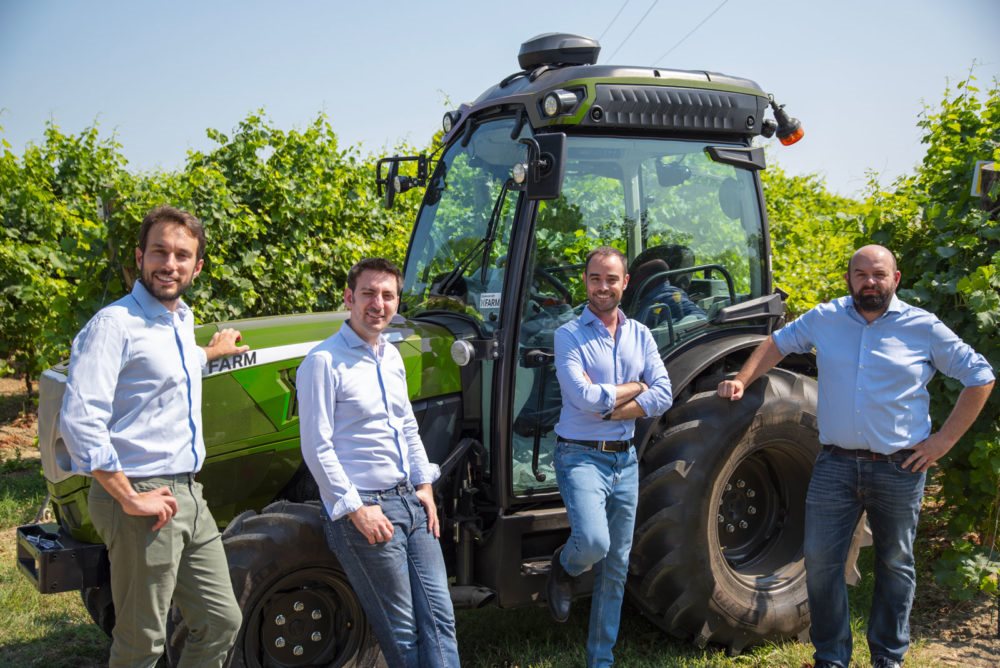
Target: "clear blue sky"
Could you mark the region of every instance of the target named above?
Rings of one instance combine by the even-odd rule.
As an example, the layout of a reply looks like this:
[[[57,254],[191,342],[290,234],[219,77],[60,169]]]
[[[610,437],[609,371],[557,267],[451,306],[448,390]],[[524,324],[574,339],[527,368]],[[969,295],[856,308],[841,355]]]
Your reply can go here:
[[[116,134],[132,169],[180,168],[188,150],[210,148],[206,127],[229,131],[250,111],[262,107],[279,128],[302,127],[325,111],[344,145],[357,145],[366,154],[404,141],[423,146],[438,127],[446,103],[468,101],[517,68],[516,55],[521,41],[543,32],[570,32],[602,38],[601,63],[625,64],[711,70],[754,79],[804,122],[807,139],[792,148],[770,148],[771,158],[793,173],[821,173],[831,189],[849,195],[864,187],[866,170],[877,171],[883,184],[917,164],[923,154],[915,124],[923,102],[937,104],[948,82],[963,79],[975,60],[983,87],[1000,74],[1000,0],[842,0],[831,2],[730,0],[665,58],[658,60],[723,1],[658,0],[547,2],[425,2],[211,1],[139,2],[27,0],[0,0],[0,127],[15,151],[41,140],[45,122],[51,119],[66,132],[77,132],[96,120],[105,135]]]

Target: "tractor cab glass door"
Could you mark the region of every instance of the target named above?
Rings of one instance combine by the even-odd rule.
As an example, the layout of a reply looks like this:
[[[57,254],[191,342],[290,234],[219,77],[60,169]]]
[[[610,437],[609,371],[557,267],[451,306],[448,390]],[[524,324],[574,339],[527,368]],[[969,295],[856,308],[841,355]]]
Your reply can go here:
[[[754,175],[745,169],[711,161],[704,142],[690,141],[572,136],[567,139],[567,161],[561,197],[538,203],[520,330],[513,413],[513,494],[527,496],[556,490],[552,461],[561,402],[552,348],[555,329],[581,314],[587,303],[582,264],[588,252],[601,244],[616,247],[628,256],[630,280],[620,304],[627,315],[649,326],[664,358],[681,343],[712,330],[711,319],[722,307],[762,295],[764,277],[762,220]]]
[[[431,311],[447,310],[462,313],[475,320],[487,336],[498,328],[508,248],[515,213],[520,194],[507,188],[512,165],[525,159],[526,148],[511,136],[514,119],[504,119],[478,125],[467,142],[459,141],[452,145],[438,163],[428,185],[423,207],[418,218],[405,268],[402,301],[402,313],[410,319]]]

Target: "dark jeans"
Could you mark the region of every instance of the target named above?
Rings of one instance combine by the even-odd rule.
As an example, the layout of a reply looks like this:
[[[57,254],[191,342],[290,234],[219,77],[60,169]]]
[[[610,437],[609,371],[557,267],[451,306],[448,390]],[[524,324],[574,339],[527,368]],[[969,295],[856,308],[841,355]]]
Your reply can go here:
[[[327,542],[338,558],[366,614],[390,668],[402,666],[420,668],[459,666],[454,616],[445,566],[439,542],[428,530],[427,514],[409,484],[379,492],[360,492],[364,505],[379,505],[394,527],[393,537],[387,542],[371,545],[346,516],[326,523]]]
[[[807,495],[804,544],[808,594],[812,623],[810,634],[815,648],[814,658],[847,668],[852,654],[852,644],[845,577],[845,564],[853,533],[862,512],[866,512],[872,531],[876,558],[874,590],[867,637],[872,657],[882,656],[901,661],[909,646],[909,616],[916,585],[913,548],[926,475],[902,469],[900,462],[863,460],[822,451],[816,461]]]

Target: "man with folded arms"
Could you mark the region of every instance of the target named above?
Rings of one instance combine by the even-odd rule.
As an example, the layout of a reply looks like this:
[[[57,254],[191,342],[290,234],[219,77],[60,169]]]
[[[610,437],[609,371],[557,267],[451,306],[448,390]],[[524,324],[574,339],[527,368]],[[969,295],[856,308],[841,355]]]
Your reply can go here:
[[[672,402],[671,384],[651,332],[645,325],[627,318],[618,306],[628,282],[626,258],[619,250],[604,246],[587,255],[584,274],[589,303],[579,318],[560,327],[555,334],[556,371],[564,403],[555,430],[558,437],[555,455],[557,481],[571,525],[570,539],[553,554],[547,590],[549,610],[557,622],[567,621],[576,578],[593,567],[595,576],[587,645],[587,666],[611,666],[618,630],[638,498],[638,464],[632,440],[636,418],[657,416],[668,410]]]

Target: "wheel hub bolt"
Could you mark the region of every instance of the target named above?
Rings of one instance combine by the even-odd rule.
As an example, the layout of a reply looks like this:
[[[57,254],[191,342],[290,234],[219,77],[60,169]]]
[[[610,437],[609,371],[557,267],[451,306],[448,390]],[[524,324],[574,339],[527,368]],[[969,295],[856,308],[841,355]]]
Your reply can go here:
[[[724,516],[721,514],[720,513],[717,517],[718,519],[718,523],[722,524],[723,522],[724,524]]]
[[[748,514],[753,515],[757,512],[755,507],[753,506],[748,506],[747,510]]]
[[[293,609],[297,612],[301,612],[304,608],[304,604],[300,601],[296,601],[293,605]]]
[[[294,655],[297,656],[301,656],[304,652],[304,648],[300,645],[296,645],[292,650]]]
[[[731,484],[727,483],[725,489],[726,492],[732,491],[733,488]]]
[[[322,618],[322,613],[320,609],[314,609],[311,613],[311,618],[314,620],[318,620]]]
[[[729,533],[734,533],[735,529],[734,525],[730,524],[729,523],[726,527],[726,531]]]
[[[286,643],[284,638],[282,637],[278,637],[275,641],[275,646],[280,649],[284,647]]]
[[[744,520],[741,520],[739,524],[739,526],[741,529],[745,529],[748,527],[748,523]]]
[[[744,488],[746,485],[745,481],[741,480],[740,479],[737,483],[737,487],[740,488]]]
[[[746,496],[749,498],[754,498],[756,494],[754,490],[750,489],[746,491]]]
[[[311,634],[311,640],[315,642],[318,642],[322,640],[322,635],[320,632],[316,631]]]
[[[283,616],[285,615],[278,614],[275,618],[274,623],[279,626],[281,626],[285,624],[287,619]]]

